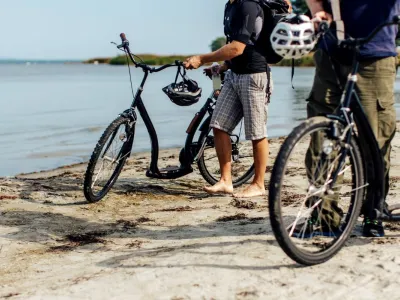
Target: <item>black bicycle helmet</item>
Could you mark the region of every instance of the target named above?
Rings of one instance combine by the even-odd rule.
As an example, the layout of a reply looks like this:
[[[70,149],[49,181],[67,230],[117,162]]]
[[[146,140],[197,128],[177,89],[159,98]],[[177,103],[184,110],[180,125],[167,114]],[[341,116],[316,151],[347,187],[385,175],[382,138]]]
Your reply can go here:
[[[194,104],[198,102],[201,96],[202,89],[198,85],[196,81],[189,79],[186,75],[185,69],[182,75],[181,70],[179,66],[175,82],[167,86],[162,89],[164,92],[174,104],[181,106],[189,106]],[[178,78],[180,74],[184,80],[178,83],[177,82]]]

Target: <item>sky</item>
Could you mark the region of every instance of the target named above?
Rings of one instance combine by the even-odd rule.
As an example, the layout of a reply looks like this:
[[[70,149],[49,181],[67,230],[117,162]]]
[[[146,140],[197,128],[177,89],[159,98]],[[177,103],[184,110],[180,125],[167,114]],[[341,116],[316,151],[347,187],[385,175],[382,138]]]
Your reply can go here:
[[[223,11],[226,0],[120,0],[116,1],[106,0],[0,0],[0,58],[33,59],[86,59],[96,57],[107,57],[119,54],[114,45],[110,45],[111,41],[120,42],[119,33],[125,32],[131,45],[131,50],[135,53],[176,54],[208,53],[211,41],[215,38],[223,35]]]

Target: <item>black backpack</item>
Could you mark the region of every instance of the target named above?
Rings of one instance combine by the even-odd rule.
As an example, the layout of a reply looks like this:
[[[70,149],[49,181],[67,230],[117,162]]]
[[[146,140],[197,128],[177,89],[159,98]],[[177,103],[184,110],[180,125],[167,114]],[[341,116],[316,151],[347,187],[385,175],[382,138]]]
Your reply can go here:
[[[283,58],[274,51],[271,44],[270,38],[271,34],[277,23],[289,14],[289,6],[285,0],[236,0],[242,3],[246,1],[251,1],[256,3],[260,5],[263,10],[264,14],[264,22],[263,27],[260,38],[261,38],[265,48],[264,48],[266,55],[267,59],[267,63],[271,64],[275,64],[281,61]],[[228,2],[225,7],[225,16],[226,14],[226,10],[228,6]],[[254,43],[257,41],[253,41]]]
[[[274,51],[271,44],[270,38],[271,34],[277,23],[289,14],[289,6],[286,1],[282,0],[242,0],[245,1],[250,1],[258,3],[264,11],[264,21],[263,28],[261,33],[265,47],[267,63],[271,64],[275,64],[281,61],[283,58]]]
[[[289,13],[289,6],[285,0],[237,0],[242,2],[247,1],[251,1],[255,2],[260,5],[263,10],[264,14],[264,22],[263,27],[260,38],[262,38],[264,44],[267,61],[268,64],[275,64],[280,62],[283,58],[274,51],[271,44],[270,37],[273,30],[279,21],[286,17]],[[270,84],[271,80],[271,74],[268,70],[267,73],[268,82],[267,89],[267,93],[268,103],[270,103],[271,92],[271,88]],[[228,2],[225,7],[225,16],[228,4]],[[253,41],[254,43],[257,41]],[[293,73],[292,76],[293,79]]]

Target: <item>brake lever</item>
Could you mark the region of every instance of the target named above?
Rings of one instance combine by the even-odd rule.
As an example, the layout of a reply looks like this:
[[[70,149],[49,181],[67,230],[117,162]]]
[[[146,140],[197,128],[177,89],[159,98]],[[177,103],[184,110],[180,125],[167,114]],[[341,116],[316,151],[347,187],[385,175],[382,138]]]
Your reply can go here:
[[[110,43],[115,45],[119,50],[124,51],[125,51],[125,49],[126,43],[123,43],[119,45],[118,44],[114,42],[110,42]]]

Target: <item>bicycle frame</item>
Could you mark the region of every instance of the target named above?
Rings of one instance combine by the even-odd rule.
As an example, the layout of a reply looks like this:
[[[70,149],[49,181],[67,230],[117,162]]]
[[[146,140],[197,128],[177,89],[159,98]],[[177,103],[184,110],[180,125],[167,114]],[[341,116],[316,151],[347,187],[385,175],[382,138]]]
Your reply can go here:
[[[162,179],[173,179],[181,177],[193,172],[191,165],[194,162],[200,157],[202,153],[197,153],[205,147],[198,147],[198,149],[193,149],[193,138],[202,121],[207,113],[212,114],[215,101],[215,95],[216,91],[213,91],[211,95],[200,110],[195,115],[186,131],[187,135],[186,141],[183,150],[183,157],[180,158],[182,165],[176,169],[168,170],[165,172],[160,171],[158,167],[159,149],[158,137],[155,128],[145,107],[142,97],[142,93],[149,74],[149,73],[158,72],[170,67],[180,67],[181,63],[177,61],[173,64],[169,64],[158,68],[151,68],[146,65],[136,63],[130,51],[128,46],[125,46],[125,50],[136,67],[142,67],[144,74],[140,85],[137,90],[130,108],[122,113],[123,116],[130,118],[133,122],[137,122],[136,108],[143,120],[150,137],[151,143],[151,159],[150,166],[145,176]],[[210,115],[204,122],[200,128],[200,131],[208,130],[211,118]]]

